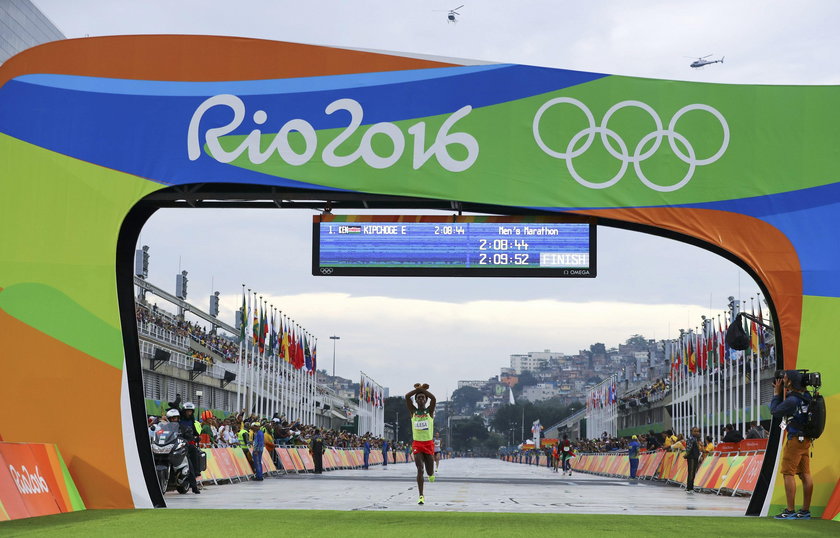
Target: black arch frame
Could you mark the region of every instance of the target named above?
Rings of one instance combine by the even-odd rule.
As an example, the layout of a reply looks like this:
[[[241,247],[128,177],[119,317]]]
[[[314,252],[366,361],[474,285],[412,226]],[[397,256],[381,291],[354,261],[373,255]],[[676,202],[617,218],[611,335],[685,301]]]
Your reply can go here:
[[[133,206],[122,223],[118,236],[115,265],[117,289],[133,430],[145,483],[154,507],[165,508],[166,504],[158,484],[148,435],[139,341],[135,316],[133,273],[134,252],[142,227],[159,208],[291,208],[321,210],[346,209],[358,210],[377,209],[419,209],[511,215],[558,215],[554,211],[456,201],[381,195],[343,191],[294,189],[242,184],[212,183],[197,183],[166,188],[147,195]],[[783,368],[784,356],[780,329],[774,303],[764,283],[751,267],[730,252],[692,236],[652,226],[601,217],[596,217],[598,225],[650,234],[693,245],[723,257],[747,272],[759,286],[767,302],[774,323],[777,368]],[[782,432],[777,426],[780,420],[773,418],[771,424],[770,435],[761,471],[745,515],[759,516],[769,492]]]

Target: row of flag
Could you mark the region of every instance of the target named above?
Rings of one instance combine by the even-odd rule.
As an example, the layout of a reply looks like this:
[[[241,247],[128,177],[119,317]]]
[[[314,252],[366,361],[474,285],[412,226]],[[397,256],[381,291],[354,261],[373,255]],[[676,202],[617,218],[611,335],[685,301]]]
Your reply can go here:
[[[363,374],[362,373],[360,383],[359,398],[360,402],[365,402],[369,404],[374,408],[384,408],[384,392],[381,386],[380,386]]]
[[[617,395],[617,386],[615,381],[613,378],[610,382],[599,385],[589,391],[587,401],[587,410],[603,408],[616,403],[618,398]]]
[[[681,372],[697,373],[725,366],[727,360],[737,360],[744,353],[729,348],[725,341],[726,323],[722,325],[719,318],[715,328],[713,320],[708,320],[703,329],[698,332],[690,331],[683,334],[669,350],[670,367],[672,375],[677,375]],[[749,319],[746,328],[750,337],[750,351],[754,354],[763,355],[766,351],[764,328],[761,324]],[[763,314],[759,303],[758,316],[753,311],[752,316],[757,317],[759,321],[763,323]]]
[[[241,311],[240,341],[244,344],[248,337],[253,346],[258,349],[261,355],[282,360],[291,365],[298,370],[305,367],[311,376],[317,368],[317,360],[316,341],[303,328],[289,319],[278,310],[261,299],[258,301],[255,293],[251,299],[251,294],[246,294],[243,287],[243,295]]]

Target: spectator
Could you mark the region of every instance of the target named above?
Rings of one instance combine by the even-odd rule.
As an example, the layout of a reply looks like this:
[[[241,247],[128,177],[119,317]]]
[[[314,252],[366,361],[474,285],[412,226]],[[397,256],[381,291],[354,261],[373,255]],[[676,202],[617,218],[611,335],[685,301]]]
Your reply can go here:
[[[650,451],[656,450],[661,447],[661,443],[658,437],[653,430],[650,430],[648,435],[646,439],[646,449]]]
[[[640,444],[636,435],[633,435],[628,447],[628,454],[630,466],[630,478],[635,480],[637,469],[638,469]]]
[[[700,446],[700,431],[698,427],[693,427],[690,432],[690,436],[686,441],[685,453],[683,457],[687,460],[688,471],[686,485],[686,493],[694,493],[694,480],[699,464],[699,459],[701,451]]]
[[[722,441],[726,443],[735,443],[739,442],[743,440],[741,433],[731,424],[727,424],[725,427],[725,434]]]
[[[750,428],[747,432],[746,439],[762,439],[767,437],[767,432],[760,423],[754,421],[749,424]]]

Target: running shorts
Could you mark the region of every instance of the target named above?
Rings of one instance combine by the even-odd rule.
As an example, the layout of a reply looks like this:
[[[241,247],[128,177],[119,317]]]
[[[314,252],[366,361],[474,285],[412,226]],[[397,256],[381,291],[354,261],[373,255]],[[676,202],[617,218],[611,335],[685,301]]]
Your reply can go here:
[[[412,452],[414,454],[420,453],[434,455],[434,440],[428,441],[413,441]]]

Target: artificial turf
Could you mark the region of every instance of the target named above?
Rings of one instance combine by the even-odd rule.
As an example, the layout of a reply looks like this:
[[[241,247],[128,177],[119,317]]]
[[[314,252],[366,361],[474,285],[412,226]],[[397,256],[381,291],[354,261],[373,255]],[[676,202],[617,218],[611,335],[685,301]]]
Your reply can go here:
[[[791,536],[799,537],[840,535],[840,523],[824,520],[796,521],[778,521],[770,518],[613,515],[587,514],[528,514],[506,513],[332,511],[316,510],[276,510],[162,509],[158,510],[91,510],[4,522],[0,523],[0,536],[223,536],[333,536],[343,538],[362,536],[442,536],[446,538],[458,536],[549,536],[568,535],[577,538],[584,536],[714,536],[752,537]]]

